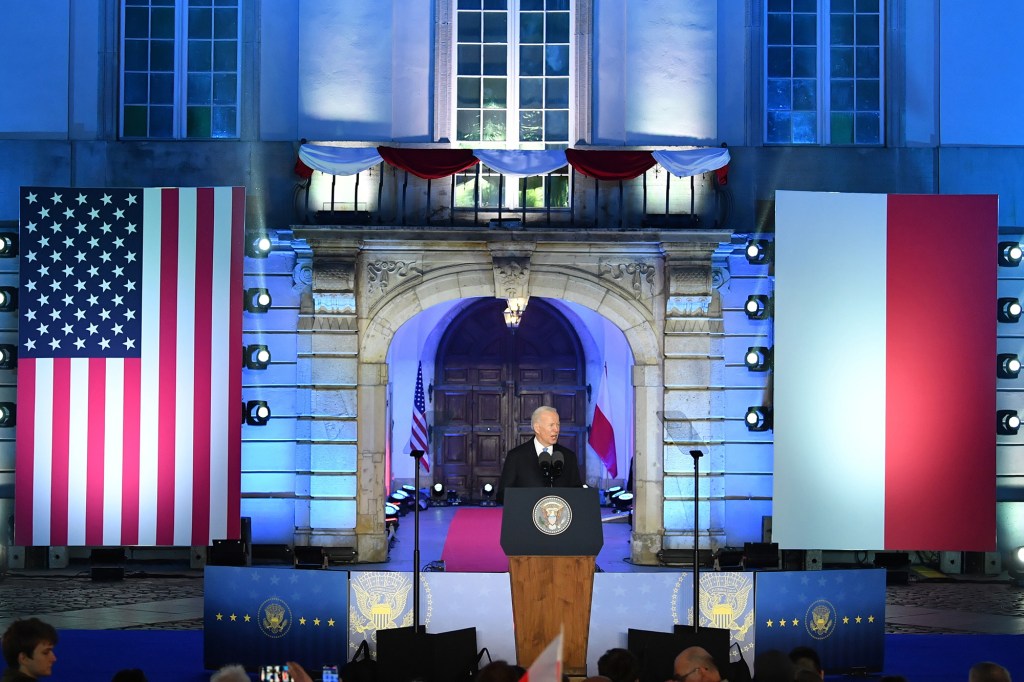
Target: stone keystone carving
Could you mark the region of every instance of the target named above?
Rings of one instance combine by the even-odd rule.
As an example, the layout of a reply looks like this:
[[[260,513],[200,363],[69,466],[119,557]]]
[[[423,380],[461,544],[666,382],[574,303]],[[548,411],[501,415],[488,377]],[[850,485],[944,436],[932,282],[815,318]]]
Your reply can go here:
[[[495,296],[499,298],[512,299],[510,298],[529,299],[530,259],[525,257],[494,256],[492,260],[495,284]]]
[[[380,260],[367,263],[367,280],[369,293],[385,294],[393,283],[392,278],[401,279],[418,272],[414,261]]]
[[[657,272],[656,265],[642,261],[622,263],[600,260],[597,273],[601,277],[609,277],[631,290],[635,298],[639,300],[643,297],[645,286],[648,290],[647,295],[653,297],[657,292],[655,276]]]

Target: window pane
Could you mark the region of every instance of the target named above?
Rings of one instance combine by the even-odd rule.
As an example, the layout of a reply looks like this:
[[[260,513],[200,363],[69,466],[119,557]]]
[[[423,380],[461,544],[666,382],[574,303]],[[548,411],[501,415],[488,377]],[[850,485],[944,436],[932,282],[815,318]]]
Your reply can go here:
[[[155,71],[174,71],[174,41],[151,41],[150,46],[150,70]]]
[[[148,101],[148,78],[146,74],[125,74],[124,79],[124,102],[126,105],[131,104],[141,104],[145,105]]]
[[[793,5],[793,11],[796,12],[815,13],[817,10],[817,4],[819,0],[794,0]]]
[[[219,71],[237,71],[238,57],[237,40],[221,40],[214,42],[214,64],[213,69]]]
[[[472,207],[475,202],[475,195],[476,187],[475,174],[461,173],[456,175],[455,200],[455,206],[463,208]]]
[[[237,109],[234,107],[215,107],[213,110],[212,137],[218,138],[233,137],[237,136]]]
[[[520,139],[523,141],[543,141],[542,116],[542,111],[531,110],[533,111],[520,111]]]
[[[546,0],[546,9],[549,11],[568,11],[570,8],[570,0]]]
[[[546,91],[545,106],[548,108],[569,108],[569,78],[553,78],[546,81]]]
[[[767,116],[767,132],[766,136],[769,143],[789,143],[791,140],[791,115],[787,112],[769,112]]]
[[[880,75],[879,62],[879,48],[865,47],[856,47],[856,74],[858,78],[878,78]]]
[[[484,4],[483,6],[485,10],[507,10],[507,0],[484,0]]]
[[[548,194],[548,199],[549,203],[552,208],[567,208],[569,204],[568,199],[568,189],[569,179],[567,175],[548,175],[546,179],[550,187]]]
[[[479,141],[480,137],[480,111],[471,110],[469,111],[458,111],[457,116],[457,140]]]
[[[544,206],[544,176],[532,176],[519,179],[519,191],[521,195],[525,197],[525,205],[529,208],[540,208]]]
[[[213,103],[221,105],[233,105],[237,104],[237,76],[233,73],[229,74],[215,74],[213,78]]]
[[[503,12],[485,12],[483,24],[483,41],[486,43],[507,43],[508,38],[507,29],[507,14]]]
[[[187,67],[189,71],[210,71],[213,65],[212,56],[212,42],[204,40],[190,40],[188,43],[188,65]]]
[[[520,76],[544,76],[544,48],[540,46],[520,46]]]
[[[853,144],[853,113],[831,113],[830,139],[833,144]]]
[[[857,97],[857,104],[856,109],[859,111],[871,111],[876,112],[880,110],[880,100],[879,81],[875,80],[858,80],[856,85]]]
[[[856,22],[856,45],[879,45],[879,19],[878,15],[858,15]]]
[[[831,5],[832,12],[841,12],[852,13],[854,10],[854,5],[853,0],[832,0]]]
[[[211,135],[211,111],[209,107],[190,107],[187,108],[186,116],[187,120],[187,137],[193,138],[194,137],[209,138]]]
[[[832,13],[831,18],[831,31],[830,40],[832,45],[854,45],[854,16],[851,14],[840,14]]]
[[[837,78],[830,81],[831,95],[831,109],[841,111],[852,111],[854,108],[854,82],[849,79],[838,80]]]
[[[521,0],[520,5],[521,11],[543,11],[544,7],[544,3],[543,0]]]
[[[566,45],[550,45],[546,47],[546,75],[551,76],[569,76],[569,47]]]
[[[198,73],[188,74],[187,83],[187,103],[190,105],[207,105],[211,103],[211,97],[212,83],[210,74]]]
[[[793,45],[817,45],[817,19],[815,15],[809,14],[795,14],[793,17]]]
[[[213,37],[213,14],[211,9],[190,9],[188,23],[188,37],[198,39],[202,38],[209,39]]]
[[[457,106],[461,108],[469,107],[478,108],[481,106],[481,88],[480,79],[476,78],[468,78],[460,77],[457,81]]]
[[[767,39],[769,45],[790,45],[792,42],[791,25],[791,16],[787,14],[769,14],[768,19]]]
[[[487,110],[485,109],[483,113],[483,140],[492,141],[504,141],[506,138],[506,112],[503,110]]]
[[[484,108],[499,108],[504,109],[507,105],[507,81],[503,78],[483,78],[483,104]]]
[[[458,9],[477,9],[477,10],[481,8],[481,0],[458,0]]]
[[[551,43],[569,43],[569,15],[566,11],[565,13],[548,14],[547,19],[547,27],[546,42]]]
[[[220,39],[236,39],[238,36],[238,21],[237,10],[233,9],[218,9],[214,11],[214,37]]]
[[[830,73],[832,77],[851,78],[854,76],[854,48],[850,47],[834,48],[830,49],[831,63]]]
[[[817,143],[817,118],[815,112],[797,112],[792,115],[792,142],[801,144],[808,143]]]
[[[149,38],[149,11],[145,8],[138,8],[130,7],[125,9],[124,22],[124,33],[126,39],[137,38]]]
[[[817,77],[817,47],[793,47],[794,59],[793,76],[800,78]]]
[[[124,135],[127,137],[147,137],[147,108],[144,106],[124,106]]]
[[[880,115],[877,113],[857,113],[855,116],[856,129],[855,138],[855,142],[859,144],[878,144],[881,142],[880,137]]]
[[[522,78],[520,81],[520,99],[519,104],[521,108],[541,108],[543,105],[543,79],[539,78]]]
[[[569,119],[567,111],[547,111],[545,114],[545,141],[550,142],[564,142],[568,141],[568,123]]]
[[[790,0],[768,0],[768,12],[790,12],[792,9],[792,5]]]
[[[783,47],[769,47],[767,51],[767,57],[768,61],[767,68],[769,78],[776,78],[780,77],[789,78],[792,74],[791,48],[787,46]]]
[[[857,0],[856,6],[857,12],[866,13],[879,13],[879,0]],[[852,2],[852,0],[844,0],[847,2]]]
[[[169,138],[173,136],[173,108],[162,106],[160,107],[151,107],[149,111],[149,124],[148,137],[155,138]]]
[[[473,45],[460,45],[458,48],[458,60],[457,73],[460,75],[480,75],[482,70],[481,61],[481,47]]]
[[[793,111],[816,111],[816,80],[812,79],[795,79],[793,82]]]
[[[124,69],[131,71],[143,71],[148,70],[149,60],[149,45],[147,41],[141,40],[125,40]]]
[[[457,36],[458,42],[470,42],[477,43],[481,42],[481,37],[482,19],[480,14],[476,12],[459,12],[457,16],[458,27]]]
[[[505,45],[484,45],[483,49],[484,57],[483,73],[487,75],[507,75],[507,49]]]
[[[544,16],[542,13],[521,12],[520,17],[520,44],[533,43],[544,43],[544,38],[543,34]]]
[[[174,75],[169,73],[153,73],[150,78],[150,104],[160,104],[173,105],[174,101]]]
[[[791,81],[787,79],[774,79],[769,80],[767,92],[767,106],[769,111],[787,110],[791,109],[792,96],[791,91]]]
[[[151,16],[151,38],[173,39],[175,35],[175,13],[173,8],[153,8]]]

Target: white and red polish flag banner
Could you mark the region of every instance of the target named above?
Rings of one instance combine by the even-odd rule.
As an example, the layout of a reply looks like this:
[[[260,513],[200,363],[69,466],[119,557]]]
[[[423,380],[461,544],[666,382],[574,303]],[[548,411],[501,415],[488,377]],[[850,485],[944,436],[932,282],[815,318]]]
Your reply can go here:
[[[538,656],[521,678],[519,682],[562,682],[564,629],[556,637]]]
[[[244,235],[245,188],[64,189],[23,187],[20,199],[19,351],[15,495],[15,542],[19,545],[90,546],[207,546],[214,538],[237,538],[240,530],[242,244]]]
[[[779,191],[776,200],[774,335],[774,453],[773,540],[788,548],[987,551],[995,548],[995,490],[996,334],[998,199],[995,195],[870,195]]]
[[[617,455],[614,431],[610,419],[610,404],[607,387],[608,381],[607,366],[605,365],[598,394],[598,399],[594,411],[588,442],[590,446],[599,457],[611,478],[617,478]]]

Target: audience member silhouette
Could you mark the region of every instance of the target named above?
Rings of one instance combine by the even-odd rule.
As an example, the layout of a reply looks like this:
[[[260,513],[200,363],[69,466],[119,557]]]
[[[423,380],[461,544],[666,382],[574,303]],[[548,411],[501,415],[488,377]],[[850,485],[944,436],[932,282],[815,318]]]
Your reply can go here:
[[[607,677],[611,682],[637,682],[640,674],[640,668],[638,659],[631,651],[621,648],[612,648],[607,651],[598,659],[597,667],[599,676]]]
[[[210,682],[251,682],[251,679],[242,665],[225,665],[218,670],[210,677]]]
[[[783,652],[776,650],[768,650],[755,657],[753,682],[791,682],[795,679],[796,669],[789,657]]]
[[[675,659],[673,668],[674,672],[673,680],[684,682],[722,682],[722,678],[713,658],[708,651],[697,645],[683,650]]]
[[[969,671],[969,682],[1011,682],[1011,676],[1008,670],[1004,667],[996,663],[987,661],[974,664]]]
[[[525,672],[525,670],[519,666],[510,664],[505,661],[500,660],[489,663],[478,672],[475,682],[518,682]]]
[[[57,659],[53,652],[58,640],[57,631],[50,625],[36,618],[14,621],[3,634],[1,647],[8,666],[0,682],[25,682],[52,675],[53,666]]]
[[[136,668],[131,669],[123,669],[115,673],[110,682],[148,682],[147,678],[143,670]]]
[[[798,674],[802,671],[810,671],[819,679],[824,679],[825,674],[818,654],[813,648],[806,646],[798,646],[790,651],[789,656],[795,667]]]

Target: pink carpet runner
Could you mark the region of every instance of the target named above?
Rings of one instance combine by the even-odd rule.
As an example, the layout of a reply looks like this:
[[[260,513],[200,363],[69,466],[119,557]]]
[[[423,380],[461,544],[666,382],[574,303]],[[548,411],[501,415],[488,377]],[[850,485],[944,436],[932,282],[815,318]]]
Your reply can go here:
[[[500,534],[502,515],[502,507],[465,507],[457,510],[451,521],[442,554],[446,572],[508,572],[508,560],[500,545]]]

